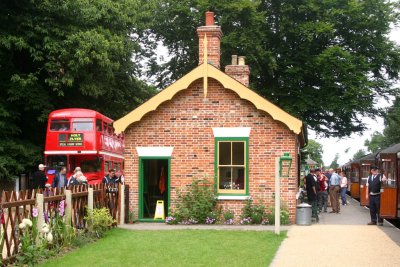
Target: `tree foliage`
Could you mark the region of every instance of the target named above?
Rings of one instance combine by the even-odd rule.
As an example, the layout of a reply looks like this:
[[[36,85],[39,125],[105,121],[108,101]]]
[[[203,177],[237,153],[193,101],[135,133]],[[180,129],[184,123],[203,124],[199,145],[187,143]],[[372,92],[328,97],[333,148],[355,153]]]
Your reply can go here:
[[[210,10],[215,12],[217,24],[221,26],[224,34],[222,38],[222,65],[229,64],[231,54],[245,55],[251,68],[251,86],[260,94],[294,115],[304,120],[313,129],[327,136],[347,136],[354,132],[361,132],[366,128],[361,117],[378,115],[381,110],[373,105],[377,97],[386,96],[393,94],[391,87],[393,81],[398,78],[400,64],[399,47],[387,38],[391,24],[397,22],[396,2],[377,0],[362,1],[354,0],[349,1],[327,0],[322,1],[308,0],[295,1],[283,0],[260,0],[256,1],[242,0],[234,1],[224,0],[154,0],[157,6],[154,12],[152,28],[153,38],[148,39],[162,42],[169,49],[171,60],[159,65],[153,57],[149,75],[155,75],[161,88],[180,77],[196,66],[198,61],[196,27],[204,24],[204,12]]]
[[[356,160],[361,158],[368,154],[365,150],[361,149],[359,149],[353,156],[353,160]]]
[[[329,168],[331,168],[335,170],[336,169],[339,167],[338,161],[339,157],[339,153],[336,153],[334,158],[329,166]]]
[[[137,40],[146,23],[143,18],[150,16],[144,3],[138,0],[100,0],[96,1],[84,0],[49,1],[41,0],[24,0],[18,1],[6,0],[0,2],[0,85],[1,89],[0,106],[0,178],[10,178],[22,172],[30,166],[37,164],[42,154],[44,139],[46,118],[50,111],[58,108],[78,107],[95,109],[113,118],[119,117],[139,103],[152,92],[144,83],[138,80],[140,66],[136,62],[140,61],[141,48]],[[134,56],[137,61],[131,60]]]
[[[373,153],[377,152],[377,151],[382,149],[384,145],[385,138],[383,134],[379,132],[375,131],[371,136],[371,140],[367,139],[368,140],[365,140],[364,144],[367,148],[369,152],[370,151]]]
[[[310,139],[309,140],[307,145],[302,151],[302,158],[304,159],[309,157],[311,159],[318,163],[318,166],[323,166],[324,164],[322,159],[323,151],[323,145],[314,140]]]
[[[400,126],[400,97],[397,97],[394,102],[392,106],[388,108],[386,113],[384,116],[384,122],[385,126],[381,133],[379,132],[374,132],[369,140],[368,138],[365,142],[365,146],[367,146],[368,150],[372,152],[375,152],[390,146],[394,144],[400,143],[400,136],[399,132]]]

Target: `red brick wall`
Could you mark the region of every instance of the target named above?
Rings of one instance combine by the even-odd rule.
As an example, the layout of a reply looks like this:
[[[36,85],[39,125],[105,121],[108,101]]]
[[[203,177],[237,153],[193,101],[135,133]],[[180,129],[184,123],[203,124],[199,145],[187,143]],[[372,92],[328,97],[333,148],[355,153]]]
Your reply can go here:
[[[191,183],[193,177],[201,178],[205,176],[212,180],[214,176],[214,144],[213,127],[251,127],[249,142],[249,192],[255,203],[261,202],[267,207],[274,206],[273,202],[275,163],[275,157],[280,156],[285,152],[290,152],[293,162],[290,178],[281,179],[281,199],[288,204],[290,212],[290,219],[293,223],[295,219],[296,202],[295,197],[297,186],[297,136],[280,122],[274,120],[266,113],[258,110],[248,101],[242,99],[235,93],[229,89],[225,89],[215,80],[209,78],[209,85],[207,99],[204,99],[201,79],[196,81],[185,90],[180,92],[170,101],[165,102],[154,111],[143,117],[141,121],[130,125],[125,132],[125,178],[130,187],[130,209],[138,213],[138,198],[139,164],[136,146],[174,146],[171,162],[171,202],[173,206],[176,201],[176,189],[181,188]],[[219,204],[234,211],[238,218],[246,201],[234,200],[219,201]]]

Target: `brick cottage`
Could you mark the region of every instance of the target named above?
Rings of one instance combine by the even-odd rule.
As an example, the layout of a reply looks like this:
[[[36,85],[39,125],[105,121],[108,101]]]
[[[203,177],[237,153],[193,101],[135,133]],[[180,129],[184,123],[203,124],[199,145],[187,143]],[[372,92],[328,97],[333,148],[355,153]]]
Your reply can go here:
[[[275,158],[288,151],[293,160],[290,176],[281,180],[281,198],[289,207],[290,221],[295,222],[296,200],[295,196],[298,188],[299,162],[299,150],[305,143],[307,138],[303,123],[248,88],[250,72],[242,57],[232,56],[232,65],[225,66],[225,73],[220,70],[220,42],[222,34],[221,27],[214,25],[213,12],[206,12],[206,25],[197,29],[199,40],[199,66],[131,112],[114,123],[117,132],[125,131],[125,183],[130,186],[129,209],[138,215],[139,221],[153,220],[157,200],[164,200],[167,217],[169,208],[173,208],[177,198],[177,191],[190,184],[193,179],[205,177],[214,181],[219,203],[225,210],[229,209],[239,216],[247,198],[252,197],[255,203],[263,203],[267,208],[274,205]]]

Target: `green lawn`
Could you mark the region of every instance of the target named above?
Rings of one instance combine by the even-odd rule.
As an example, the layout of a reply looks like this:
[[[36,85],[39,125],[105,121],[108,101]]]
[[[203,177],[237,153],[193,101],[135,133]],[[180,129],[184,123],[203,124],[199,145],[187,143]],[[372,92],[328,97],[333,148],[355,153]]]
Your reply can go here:
[[[286,237],[286,232],[277,237],[273,232],[259,231],[233,231],[211,230],[182,230],[160,231],[134,231],[119,229],[113,229],[103,238],[97,242],[86,246],[70,253],[61,258],[51,260],[39,266],[90,266],[94,267],[107,266],[181,266],[269,266],[282,240]]]

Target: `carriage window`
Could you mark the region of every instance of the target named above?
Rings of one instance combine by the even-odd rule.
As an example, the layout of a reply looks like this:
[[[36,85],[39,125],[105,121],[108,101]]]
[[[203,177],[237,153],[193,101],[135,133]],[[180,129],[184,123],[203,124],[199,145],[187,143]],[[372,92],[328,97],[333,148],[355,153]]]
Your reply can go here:
[[[90,118],[80,118],[78,119],[74,119],[73,124],[72,122],[72,127],[74,131],[93,131],[93,120]]]
[[[96,130],[97,132],[101,132],[102,130],[102,121],[100,119],[96,119]]]
[[[70,124],[68,119],[66,120],[52,120],[50,124],[50,130],[53,131],[68,131],[70,128]]]
[[[385,184],[389,187],[396,187],[396,179],[394,174],[395,174],[394,162],[390,161],[384,161],[383,160],[382,165],[383,172],[387,178],[387,184]]]
[[[358,183],[359,181],[359,172],[358,168],[352,168],[351,175],[351,181],[355,183]]]
[[[361,169],[361,184],[366,184],[368,177],[370,174],[370,169],[371,165],[369,164],[362,164]]]

